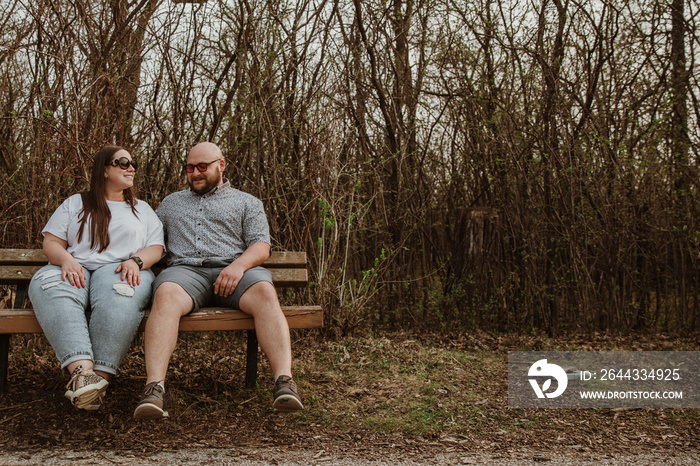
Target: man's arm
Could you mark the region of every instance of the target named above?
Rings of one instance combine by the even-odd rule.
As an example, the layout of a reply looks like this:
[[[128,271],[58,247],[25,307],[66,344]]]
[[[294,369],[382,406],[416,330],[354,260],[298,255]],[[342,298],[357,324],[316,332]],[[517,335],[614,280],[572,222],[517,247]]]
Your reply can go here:
[[[255,242],[246,249],[243,254],[235,260],[221,272],[214,284],[214,293],[225,298],[232,294],[246,270],[262,264],[270,255],[270,245],[264,242]]]

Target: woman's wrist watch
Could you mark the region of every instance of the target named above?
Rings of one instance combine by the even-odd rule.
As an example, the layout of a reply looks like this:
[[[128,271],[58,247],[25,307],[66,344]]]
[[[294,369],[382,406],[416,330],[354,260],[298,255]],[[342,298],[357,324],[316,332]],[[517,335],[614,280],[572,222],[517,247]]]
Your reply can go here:
[[[134,260],[137,264],[140,270],[143,268],[143,261],[137,256],[132,256],[128,259]]]

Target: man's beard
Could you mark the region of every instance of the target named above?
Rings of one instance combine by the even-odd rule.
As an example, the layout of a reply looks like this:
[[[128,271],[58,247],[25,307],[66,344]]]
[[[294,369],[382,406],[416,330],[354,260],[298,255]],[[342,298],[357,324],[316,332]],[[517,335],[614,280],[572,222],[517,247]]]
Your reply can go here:
[[[210,191],[220,183],[221,178],[220,176],[212,180],[206,177],[194,179],[192,181],[190,184],[190,188],[196,193],[202,195],[200,194],[205,194]],[[202,187],[196,188],[194,186],[194,181],[198,181],[204,179],[205,183]]]

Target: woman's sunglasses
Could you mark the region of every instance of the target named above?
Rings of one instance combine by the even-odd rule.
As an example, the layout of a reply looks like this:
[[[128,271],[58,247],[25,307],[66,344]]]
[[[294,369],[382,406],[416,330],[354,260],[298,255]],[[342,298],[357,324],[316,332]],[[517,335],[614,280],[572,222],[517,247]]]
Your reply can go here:
[[[137,162],[133,160],[130,160],[126,157],[120,157],[122,158],[112,160],[112,161],[105,164],[111,166],[115,167],[118,166],[122,169],[127,170],[131,165],[136,171],[137,167]]]

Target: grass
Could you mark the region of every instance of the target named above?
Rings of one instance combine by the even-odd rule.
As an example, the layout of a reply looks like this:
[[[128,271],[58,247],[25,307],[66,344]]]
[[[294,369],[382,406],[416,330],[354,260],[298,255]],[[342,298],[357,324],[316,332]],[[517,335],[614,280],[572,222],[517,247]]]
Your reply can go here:
[[[494,385],[496,378],[489,376],[502,369],[501,356],[488,352],[472,354],[458,350],[437,348],[411,339],[396,342],[384,337],[352,338],[328,344],[328,350],[310,361],[305,360],[305,373],[317,373],[340,388],[339,397],[316,397],[324,400],[322,404],[309,403],[312,417],[316,407],[339,414],[341,418],[351,417],[363,427],[383,433],[394,432],[414,436],[430,436],[447,430],[457,433],[463,432],[469,418],[478,417],[478,411],[474,407],[488,402],[486,393],[497,393],[500,389]],[[314,391],[314,383],[300,378],[301,388]]]
[[[433,336],[421,337],[405,334],[395,334],[388,337],[379,335],[347,338],[331,342],[324,342],[314,351],[302,350],[298,364],[301,368],[300,387],[310,400],[305,416],[311,422],[318,422],[339,430],[354,428],[386,434],[392,433],[415,438],[442,438],[446,436],[487,437],[503,433],[519,438],[526,434],[582,437],[582,424],[606,443],[605,432],[613,428],[622,417],[629,421],[623,425],[629,434],[648,435],[648,430],[654,431],[672,426],[678,429],[677,436],[694,438],[697,444],[698,410],[639,410],[623,411],[601,410],[528,410],[507,408],[507,351],[526,348],[543,350],[634,349],[668,349],[669,338],[656,336],[600,337],[584,342],[580,339],[550,340],[516,336],[495,336],[491,342],[482,340],[479,345],[471,346],[469,338],[443,339]],[[697,349],[698,341],[691,336],[672,339],[675,348]]]

